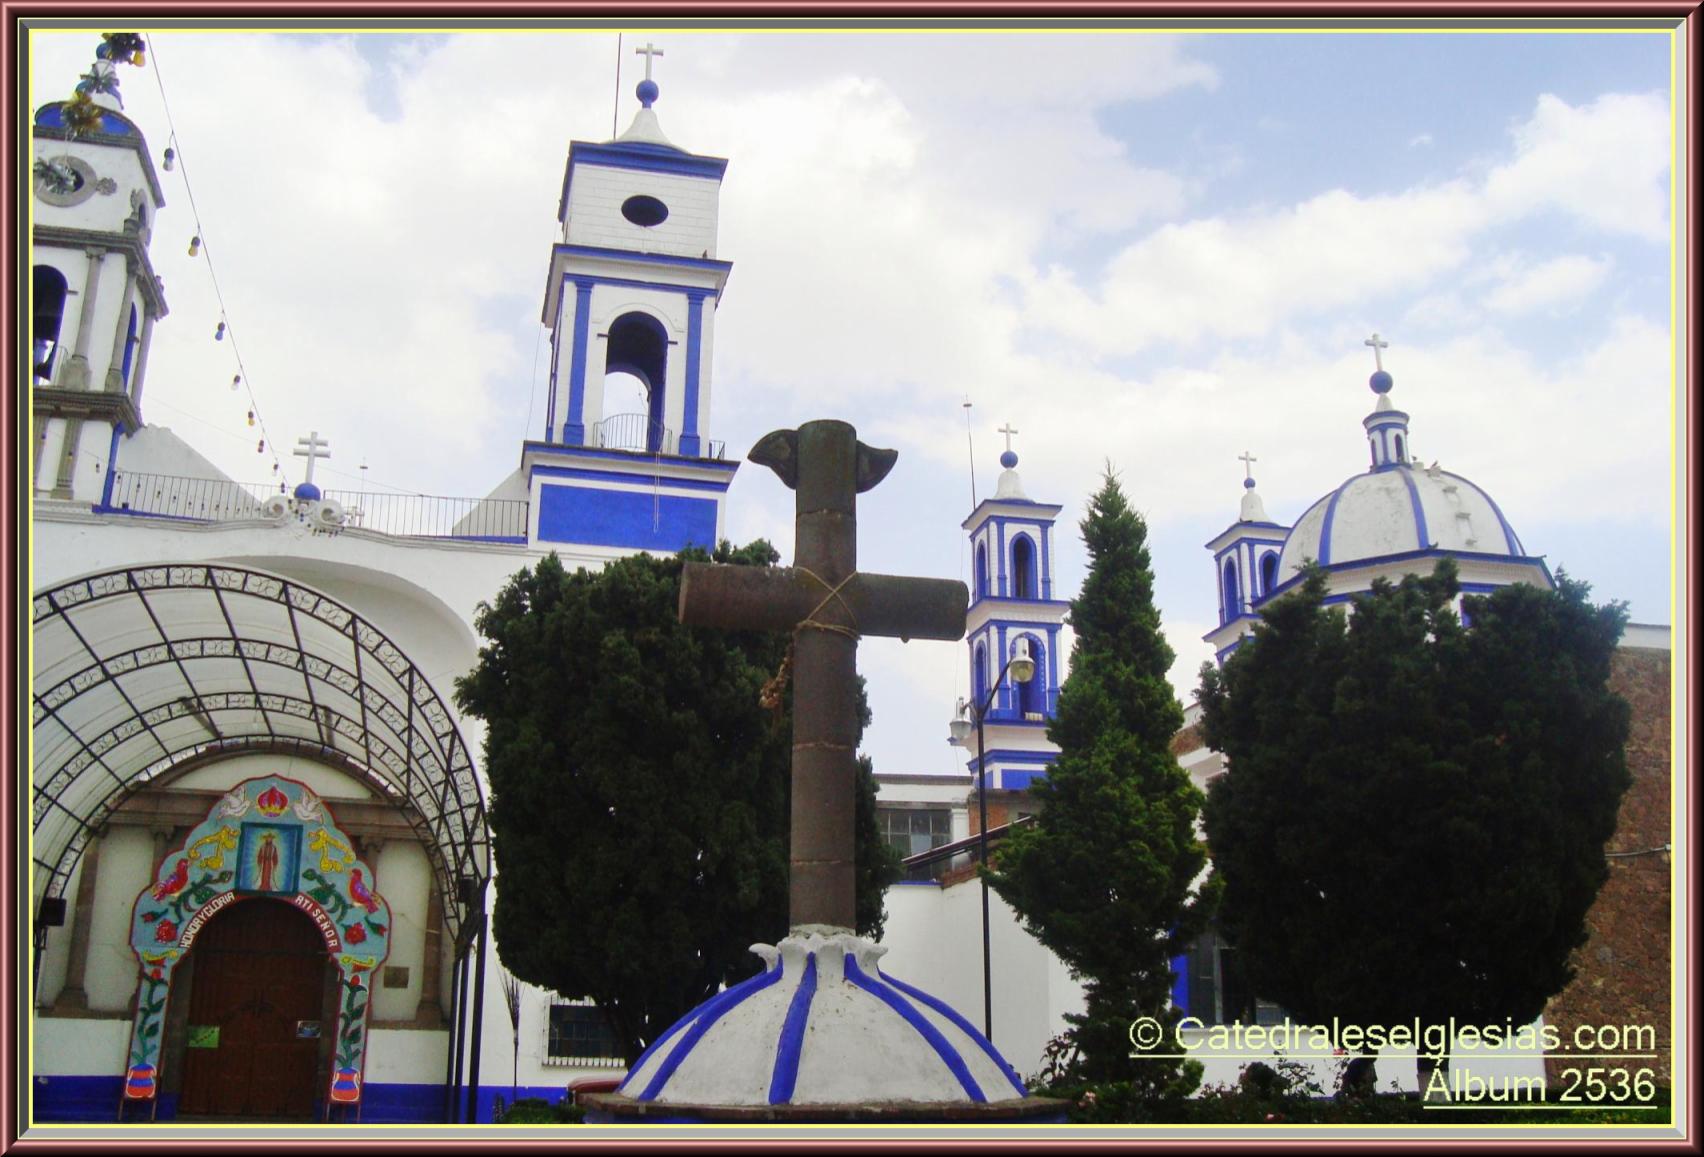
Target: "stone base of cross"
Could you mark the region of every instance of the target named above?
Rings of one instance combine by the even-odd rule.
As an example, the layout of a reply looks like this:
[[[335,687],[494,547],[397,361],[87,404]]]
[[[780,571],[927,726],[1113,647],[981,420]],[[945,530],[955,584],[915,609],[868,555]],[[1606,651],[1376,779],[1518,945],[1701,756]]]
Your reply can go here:
[[[683,568],[679,617],[686,624],[729,629],[794,631],[792,674],[794,686],[789,899],[789,924],[851,930],[855,927],[855,877],[854,856],[857,717],[856,648],[860,635],[951,640],[962,639],[969,593],[964,582],[861,574],[856,567],[856,495],[875,487],[892,468],[898,453],[864,446],[848,423],[824,419],[767,435],[751,450],[750,460],[770,467],[796,494],[795,560],[791,568],[765,569],[694,563]]]

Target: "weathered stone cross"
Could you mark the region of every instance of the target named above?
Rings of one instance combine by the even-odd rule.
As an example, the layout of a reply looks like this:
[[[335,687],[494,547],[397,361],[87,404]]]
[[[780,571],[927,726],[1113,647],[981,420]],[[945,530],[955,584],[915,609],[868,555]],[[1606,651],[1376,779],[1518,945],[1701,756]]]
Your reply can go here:
[[[856,648],[860,635],[957,640],[963,636],[969,594],[964,582],[857,573],[855,496],[876,486],[892,468],[898,452],[866,447],[848,423],[824,419],[767,435],[752,449],[748,460],[770,467],[796,495],[795,565],[784,569],[687,563],[683,571],[678,615],[685,624],[729,629],[794,631],[791,675],[794,682],[789,923],[855,929],[855,808],[857,715]]]

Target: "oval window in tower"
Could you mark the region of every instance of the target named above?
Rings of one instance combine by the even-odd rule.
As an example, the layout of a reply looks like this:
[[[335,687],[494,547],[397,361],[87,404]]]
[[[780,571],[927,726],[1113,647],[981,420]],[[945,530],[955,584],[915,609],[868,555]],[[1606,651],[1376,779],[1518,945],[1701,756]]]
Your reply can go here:
[[[668,207],[657,198],[646,195],[635,195],[627,199],[622,206],[622,215],[631,222],[642,227],[653,227],[662,223],[668,216]]]

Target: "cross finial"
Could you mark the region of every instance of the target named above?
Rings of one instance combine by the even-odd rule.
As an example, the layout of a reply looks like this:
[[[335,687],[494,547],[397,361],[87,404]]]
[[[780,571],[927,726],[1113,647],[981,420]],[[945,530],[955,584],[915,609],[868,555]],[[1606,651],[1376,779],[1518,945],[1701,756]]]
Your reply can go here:
[[[1259,460],[1246,450],[1238,458],[1245,463],[1245,479],[1252,480],[1252,462]]]
[[[652,58],[664,55],[664,51],[655,48],[653,44],[647,42],[644,46],[635,48],[635,54],[646,56],[645,77],[646,81],[651,79]]]
[[[299,438],[293,455],[308,458],[305,481],[311,483],[313,479],[314,465],[315,460],[320,458],[329,459],[329,443],[319,438],[317,431],[311,431],[307,438]]]
[[[1012,436],[1018,434],[1020,431],[1013,427],[1008,423],[996,431],[1005,435],[1005,451],[1010,452],[1012,448],[1011,443]]]
[[[1382,371],[1382,360],[1381,351],[1389,346],[1388,341],[1382,340],[1376,331],[1369,339],[1365,340],[1363,344],[1372,348],[1375,356],[1376,369]]]

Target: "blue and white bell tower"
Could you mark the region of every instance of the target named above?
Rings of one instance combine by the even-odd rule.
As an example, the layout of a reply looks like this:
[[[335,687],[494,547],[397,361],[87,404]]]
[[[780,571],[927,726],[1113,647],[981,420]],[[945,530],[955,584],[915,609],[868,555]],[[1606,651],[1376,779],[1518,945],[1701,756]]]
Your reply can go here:
[[[559,208],[563,237],[553,248],[541,319],[551,332],[550,385],[542,440],[526,442],[522,456],[535,517],[529,534],[534,545],[581,547],[587,554],[670,553],[690,544],[712,548],[721,535],[724,498],[738,463],[724,460],[722,444],[708,439],[714,317],[732,265],[716,257],[719,191],[727,160],[688,153],[665,138],[653,108],[660,90],[650,76],[651,58],[663,54],[649,44],[635,51],[647,57],[646,77],[635,90],[642,106],[627,131],[608,143],[571,142]],[[604,388],[610,375],[632,375],[643,399],[626,407]]]
[[[1253,455],[1246,451],[1239,457],[1245,467],[1244,492],[1237,521],[1204,545],[1212,552],[1218,583],[1218,625],[1203,638],[1214,647],[1216,660],[1221,662],[1252,629],[1258,618],[1255,607],[1279,585],[1279,559],[1291,528],[1268,519],[1252,473]]]
[[[1028,683],[1001,682],[985,717],[985,741],[989,791],[1023,791],[1041,777],[1058,752],[1045,735],[1058,702],[1060,630],[1069,602],[1053,597],[1053,527],[1062,507],[1029,500],[1017,472],[1018,455],[1011,449],[1011,437],[1019,432],[1008,424],[999,431],[1007,437],[994,497],[981,502],[962,525],[969,535],[973,569],[972,599],[966,622],[972,701],[981,705],[1008,660],[1026,646],[1037,668]],[[967,765],[973,776],[981,771],[973,751]]]

